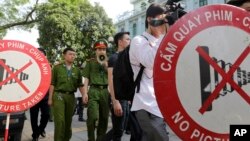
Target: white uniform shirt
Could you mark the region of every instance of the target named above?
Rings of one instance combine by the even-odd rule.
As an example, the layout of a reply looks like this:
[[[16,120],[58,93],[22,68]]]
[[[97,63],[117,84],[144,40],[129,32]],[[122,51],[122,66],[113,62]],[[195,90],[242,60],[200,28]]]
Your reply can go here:
[[[137,76],[140,69],[140,63],[145,67],[140,84],[140,89],[139,93],[135,93],[135,94],[132,105],[131,111],[137,111],[143,109],[157,116],[162,118],[163,117],[159,109],[158,105],[156,101],[155,93],[153,83],[153,68],[155,56],[161,42],[163,38],[163,36],[158,39],[146,32],[143,33],[144,37],[141,35],[134,37],[131,42],[129,54],[130,58],[130,60],[134,74],[134,81]],[[147,36],[148,40],[145,38]]]

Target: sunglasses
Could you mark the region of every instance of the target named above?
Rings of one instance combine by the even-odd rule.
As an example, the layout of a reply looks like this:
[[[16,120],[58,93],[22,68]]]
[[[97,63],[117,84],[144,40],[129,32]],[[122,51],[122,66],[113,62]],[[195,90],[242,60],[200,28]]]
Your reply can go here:
[[[167,23],[164,19],[158,20],[160,19],[152,19],[149,23],[150,25],[155,27],[160,26],[166,23]]]

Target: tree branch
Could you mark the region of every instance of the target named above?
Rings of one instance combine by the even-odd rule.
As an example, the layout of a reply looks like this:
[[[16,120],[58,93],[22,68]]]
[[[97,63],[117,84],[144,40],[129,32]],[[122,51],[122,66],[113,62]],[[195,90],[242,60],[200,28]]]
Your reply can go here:
[[[14,23],[6,24],[2,26],[0,26],[0,31],[6,29],[17,26],[26,25],[34,23],[40,21],[38,20],[25,21],[27,20],[19,22]]]
[[[35,19],[34,20],[32,16],[33,14],[36,10],[36,8],[38,4],[39,0],[36,0],[36,3],[35,3],[33,8],[31,10],[26,16],[25,20],[18,22],[11,23],[3,25],[0,26],[0,31],[3,30],[13,27],[18,26],[24,25],[28,25],[39,21],[40,20]],[[32,20],[29,20],[30,19]]]

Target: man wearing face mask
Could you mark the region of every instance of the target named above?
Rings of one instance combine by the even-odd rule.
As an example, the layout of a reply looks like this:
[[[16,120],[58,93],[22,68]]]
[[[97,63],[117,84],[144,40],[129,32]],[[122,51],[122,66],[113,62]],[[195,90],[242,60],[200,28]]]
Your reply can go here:
[[[140,89],[138,93],[135,93],[134,99],[133,99],[131,111],[134,111],[137,119],[143,131],[142,136],[142,141],[168,141],[169,139],[168,134],[166,130],[166,125],[157,103],[153,83],[153,69],[154,61],[156,54],[158,48],[163,38],[166,33],[168,26],[167,22],[164,8],[157,4],[151,4],[148,8],[146,12],[146,16],[145,25],[147,30],[141,35],[134,37],[131,42],[130,52],[129,53],[130,61],[134,74],[134,80],[137,75],[140,69],[141,64],[145,67],[140,83]]]

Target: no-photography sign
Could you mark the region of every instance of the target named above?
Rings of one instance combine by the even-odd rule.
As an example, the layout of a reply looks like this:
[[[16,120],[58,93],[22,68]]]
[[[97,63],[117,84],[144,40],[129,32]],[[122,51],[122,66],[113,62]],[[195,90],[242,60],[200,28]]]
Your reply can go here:
[[[27,109],[33,106],[41,100],[45,95],[50,85],[51,77],[51,70],[50,65],[47,60],[45,56],[37,49],[29,44],[20,41],[12,40],[0,40],[0,112],[8,112],[6,113],[22,111]]]
[[[181,139],[191,141],[208,141],[212,140],[221,141],[229,141],[229,131],[230,125],[235,124],[246,125],[250,124],[250,64],[250,14],[239,8],[227,5],[209,5],[188,13],[174,24],[163,40],[157,53],[154,66],[154,85],[158,104],[163,115],[168,124],[172,129]]]

